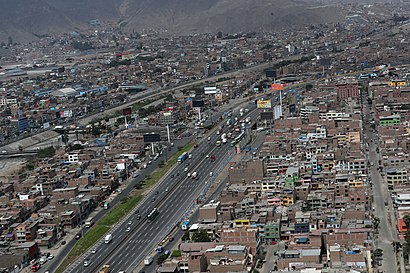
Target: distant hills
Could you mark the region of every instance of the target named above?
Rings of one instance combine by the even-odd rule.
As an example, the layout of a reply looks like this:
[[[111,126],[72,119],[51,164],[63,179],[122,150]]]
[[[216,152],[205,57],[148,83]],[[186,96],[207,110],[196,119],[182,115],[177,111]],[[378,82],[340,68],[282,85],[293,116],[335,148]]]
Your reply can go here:
[[[293,26],[341,21],[345,15],[342,11],[331,5],[323,6],[318,5],[316,1],[307,0],[171,0],[35,0],[0,0],[0,42],[7,42],[10,36],[14,42],[21,42],[33,40],[43,35],[68,32],[75,30],[87,29],[89,20],[98,19],[102,21],[120,22],[127,31],[139,31],[143,29],[163,29],[173,33],[187,34],[197,32],[201,33],[206,32],[215,33],[219,31],[226,33],[281,29]]]

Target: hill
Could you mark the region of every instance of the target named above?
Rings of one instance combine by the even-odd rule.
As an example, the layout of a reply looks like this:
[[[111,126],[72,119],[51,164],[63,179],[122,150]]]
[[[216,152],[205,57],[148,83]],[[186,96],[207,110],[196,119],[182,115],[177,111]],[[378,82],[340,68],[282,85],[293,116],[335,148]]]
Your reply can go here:
[[[271,30],[293,26],[334,22],[343,19],[344,15],[340,10],[333,6],[317,6],[317,2],[310,0],[195,0],[71,0],[20,0],[16,1],[0,0],[0,41],[7,42],[8,37],[12,37],[13,41],[21,42],[32,40],[47,34],[63,33],[87,28],[89,20],[96,19],[107,22],[121,22],[126,30],[163,29],[173,33],[178,33],[182,34],[207,32],[214,33],[221,31],[225,33]]]

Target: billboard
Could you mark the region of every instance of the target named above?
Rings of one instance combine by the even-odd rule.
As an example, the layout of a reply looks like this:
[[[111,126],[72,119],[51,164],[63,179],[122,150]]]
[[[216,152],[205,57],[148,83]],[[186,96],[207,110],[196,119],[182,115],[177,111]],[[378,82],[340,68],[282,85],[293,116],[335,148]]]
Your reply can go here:
[[[124,116],[131,115],[132,114],[132,110],[129,106],[129,108],[126,108],[122,109],[122,113]]]
[[[272,120],[274,116],[273,113],[274,112],[264,112],[260,113],[260,116],[261,120]]]
[[[46,129],[50,128],[50,126],[49,122],[45,122],[44,124],[43,122],[43,128]]]
[[[274,118],[275,120],[280,118],[282,115],[282,106],[280,105],[276,105],[274,108]]]
[[[205,94],[214,94],[218,92],[219,90],[215,87],[204,87],[204,90]]]
[[[267,78],[277,78],[277,75],[276,70],[266,70],[265,73]]]
[[[257,103],[257,108],[262,109],[268,109],[272,108],[271,100],[258,100]]]
[[[192,104],[193,107],[204,107],[204,101],[200,100],[202,101],[193,101]]]
[[[274,91],[279,91],[284,90],[285,85],[284,84],[280,84],[274,83],[275,84],[271,84],[271,89]]]
[[[157,142],[161,141],[160,135],[158,134],[146,134],[144,135],[143,136],[144,142]]]

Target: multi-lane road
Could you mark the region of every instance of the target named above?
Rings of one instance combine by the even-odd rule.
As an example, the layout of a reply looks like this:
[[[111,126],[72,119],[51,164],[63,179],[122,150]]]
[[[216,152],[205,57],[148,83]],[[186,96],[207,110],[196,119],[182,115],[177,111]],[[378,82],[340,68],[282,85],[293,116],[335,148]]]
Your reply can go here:
[[[235,149],[226,144],[218,147],[214,144],[221,138],[215,132],[210,135],[211,139],[204,138],[199,142],[199,146],[192,151],[192,158],[176,166],[146,197],[135,210],[122,220],[111,232],[113,239],[110,244],[105,244],[102,239],[96,246],[97,252],[92,254],[91,250],[78,260],[65,272],[97,272],[105,264],[110,264],[111,272],[118,272],[122,270],[128,272],[137,266],[165,238],[175,225],[179,225],[183,217],[193,209],[196,199],[202,195],[212,183],[215,177],[229,162],[235,153]],[[159,216],[151,223],[147,222],[146,216],[155,206],[160,211]],[[255,120],[257,113],[254,104],[248,104],[250,112],[242,118],[250,117]],[[190,178],[186,173],[198,172],[198,179]],[[84,258],[90,260],[91,264],[87,267],[82,266]],[[215,155],[216,159],[213,163],[206,155]],[[131,231],[126,231],[127,226],[131,226]],[[209,176],[212,170],[214,176]],[[224,132],[230,129],[225,127]],[[140,214],[142,219],[137,219]]]

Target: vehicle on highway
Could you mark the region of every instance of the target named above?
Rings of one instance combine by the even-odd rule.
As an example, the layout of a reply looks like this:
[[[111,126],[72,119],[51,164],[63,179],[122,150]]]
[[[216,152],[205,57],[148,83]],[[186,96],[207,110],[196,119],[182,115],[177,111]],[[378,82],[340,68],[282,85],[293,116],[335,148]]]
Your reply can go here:
[[[184,152],[183,154],[178,157],[177,162],[180,163],[184,162],[185,160],[189,158],[189,156],[188,152]]]
[[[148,215],[147,217],[148,221],[148,222],[152,222],[156,217],[159,213],[159,210],[156,208],[154,208]]]
[[[189,154],[188,158],[191,159],[192,159],[192,154]]]
[[[85,228],[90,228],[93,224],[94,222],[92,217],[88,219],[85,223]]]
[[[144,265],[148,266],[149,265],[152,263],[153,259],[151,256],[147,256],[144,260]]]
[[[112,234],[107,234],[104,239],[105,244],[109,244],[112,240]]]
[[[137,220],[140,220],[141,219],[141,215],[137,215]]]
[[[33,272],[37,272],[41,267],[41,264],[38,262],[34,263],[31,267],[31,271]]]
[[[187,177],[191,177],[191,173],[187,173]]]
[[[84,267],[88,267],[90,265],[90,261],[91,260],[87,259],[86,260],[85,259],[83,263]]]
[[[77,239],[77,240],[81,238],[82,237],[82,233],[80,232],[76,234],[75,239]]]
[[[185,169],[184,167],[184,172],[187,172],[188,170],[187,166]]]
[[[208,141],[212,140],[211,139],[210,135],[208,138]]]
[[[105,201],[107,202],[104,202],[104,206],[103,204],[104,210],[108,210],[110,206],[109,202]]]
[[[193,179],[197,178],[198,175],[197,172],[193,172],[191,176],[192,178]]]
[[[216,141],[216,145],[217,147],[221,146],[221,141],[217,140],[219,141]]]
[[[131,228],[129,225],[126,229],[126,232],[128,232],[132,229]]]
[[[134,222],[130,221],[129,220],[128,225],[132,225],[132,223]]]
[[[209,175],[210,175],[211,178],[213,176],[213,172],[211,171]]]
[[[215,155],[211,155],[210,160],[212,162],[214,162],[216,160],[216,156]]]
[[[93,248],[91,252],[94,254],[97,253],[97,249],[95,248]]]

